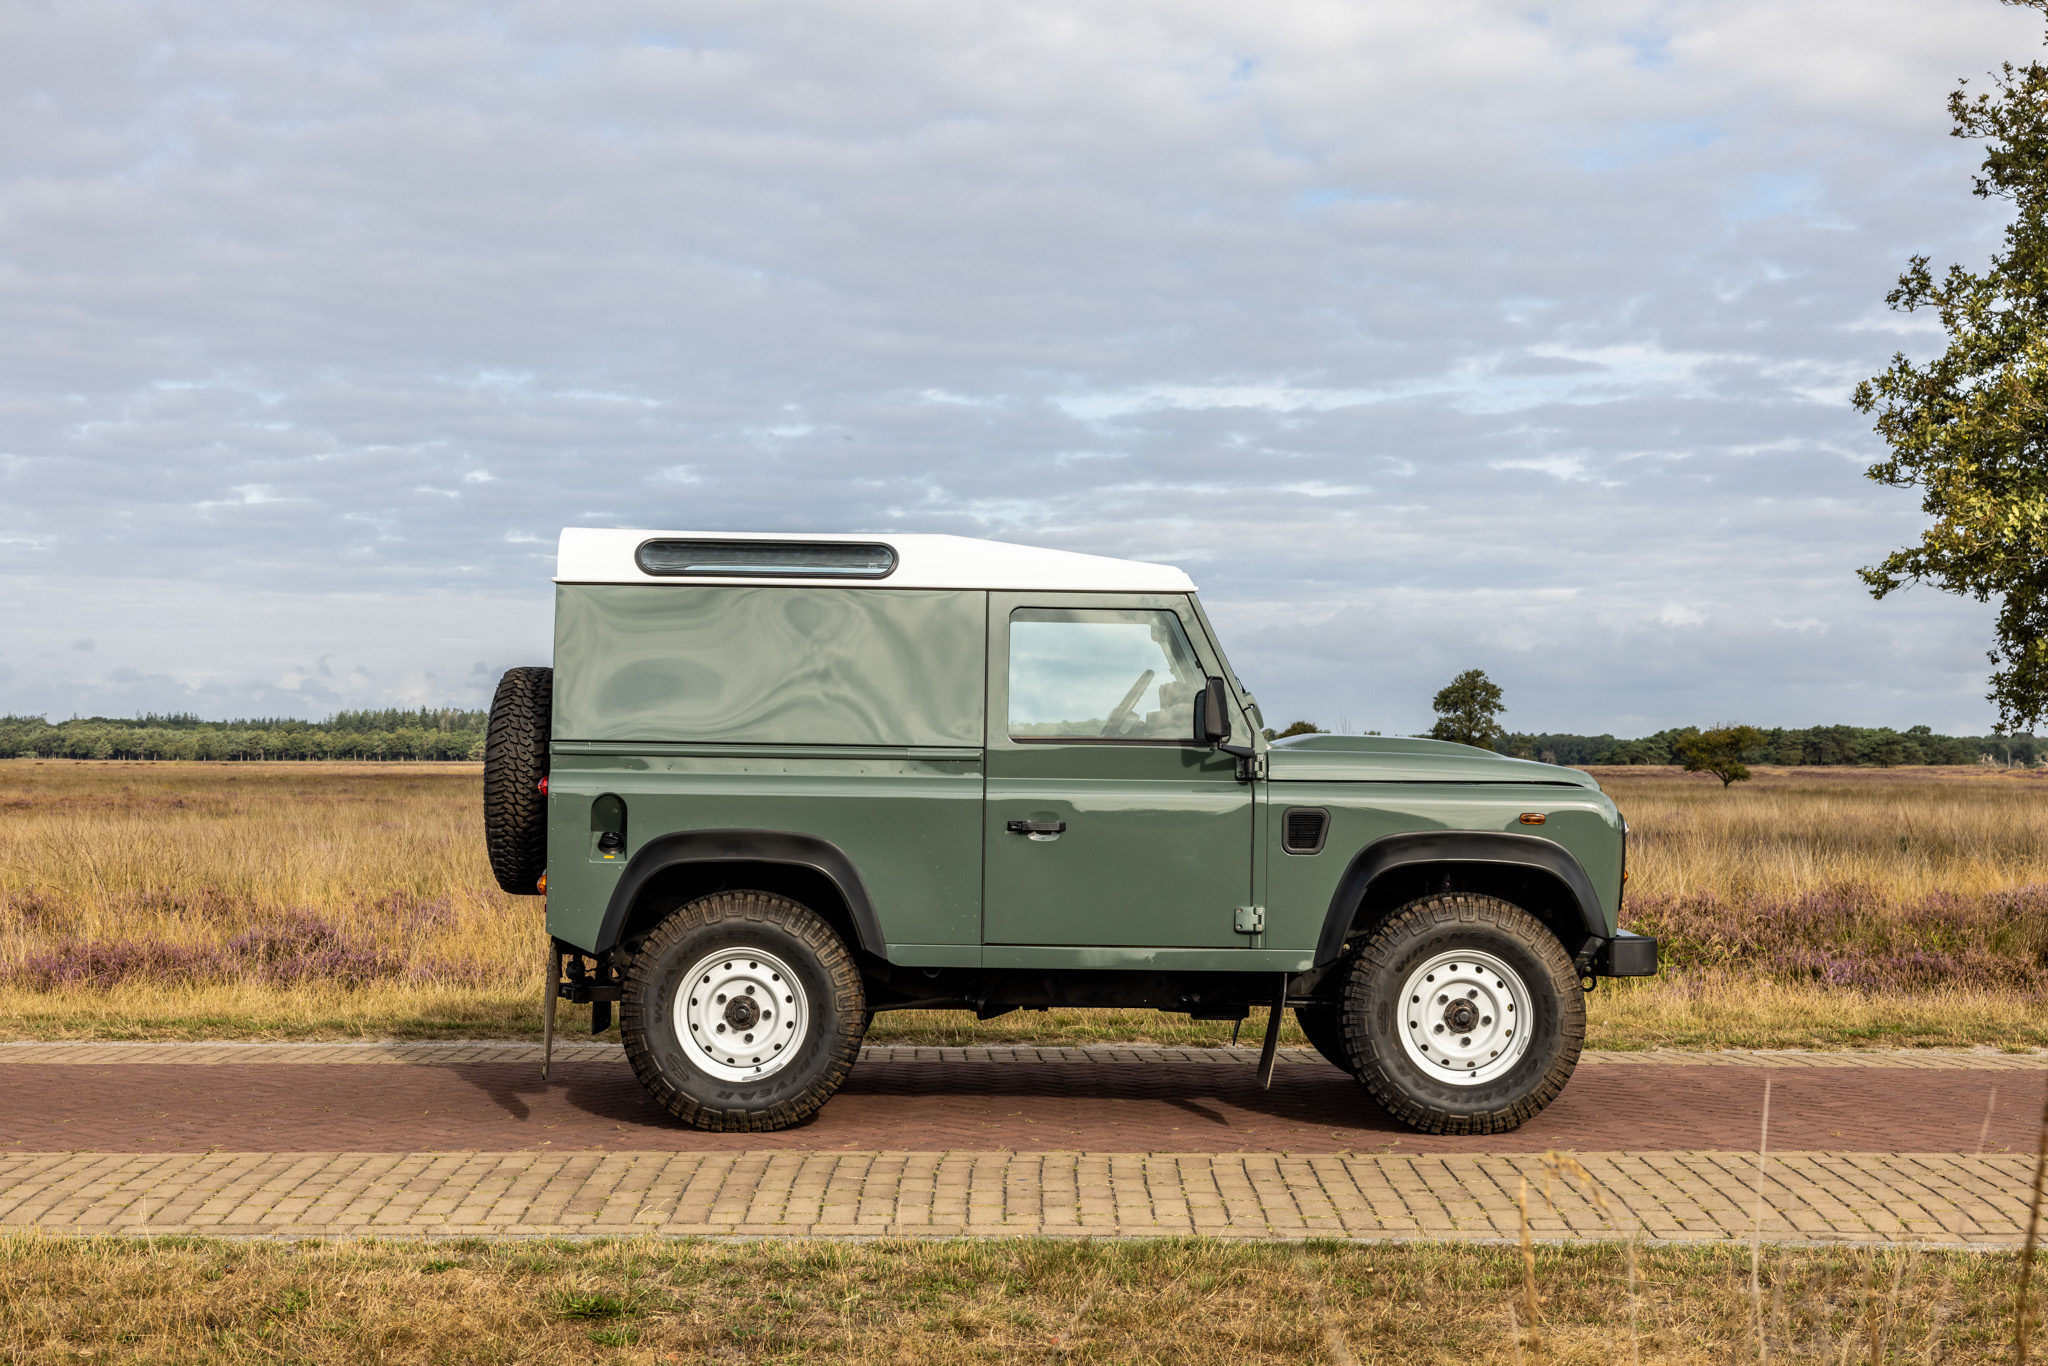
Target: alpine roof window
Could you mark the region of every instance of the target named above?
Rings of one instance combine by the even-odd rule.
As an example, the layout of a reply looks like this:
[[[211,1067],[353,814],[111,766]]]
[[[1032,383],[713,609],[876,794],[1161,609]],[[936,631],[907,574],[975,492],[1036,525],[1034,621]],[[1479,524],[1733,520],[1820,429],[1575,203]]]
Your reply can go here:
[[[642,543],[636,554],[636,564],[648,575],[686,577],[880,579],[892,574],[898,560],[892,547],[878,543],[658,539]]]

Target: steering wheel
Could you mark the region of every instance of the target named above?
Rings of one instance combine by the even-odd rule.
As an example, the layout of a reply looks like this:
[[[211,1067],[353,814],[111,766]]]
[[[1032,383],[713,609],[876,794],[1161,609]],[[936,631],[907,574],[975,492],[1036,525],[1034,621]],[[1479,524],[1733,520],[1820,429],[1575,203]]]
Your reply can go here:
[[[1155,671],[1148,669],[1138,678],[1118,705],[1110,714],[1103,728],[1102,735],[1107,738],[1116,737],[1129,722],[1136,703],[1155,676]]]

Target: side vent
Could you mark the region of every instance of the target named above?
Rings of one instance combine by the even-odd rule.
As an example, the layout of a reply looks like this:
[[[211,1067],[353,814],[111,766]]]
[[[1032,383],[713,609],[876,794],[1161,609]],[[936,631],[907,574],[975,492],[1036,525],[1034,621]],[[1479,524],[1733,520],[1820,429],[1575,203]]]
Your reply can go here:
[[[1329,811],[1318,808],[1288,808],[1283,815],[1283,848],[1288,854],[1309,855],[1320,853],[1324,846],[1329,820]]]

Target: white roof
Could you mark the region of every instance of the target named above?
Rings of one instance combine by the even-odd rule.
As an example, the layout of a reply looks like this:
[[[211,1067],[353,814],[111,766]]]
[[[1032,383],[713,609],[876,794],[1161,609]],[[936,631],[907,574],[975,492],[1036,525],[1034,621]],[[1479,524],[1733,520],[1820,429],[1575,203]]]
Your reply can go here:
[[[1196,590],[1186,572],[1171,566],[948,535],[925,534],[761,533],[565,528],[561,533],[555,582],[570,583],[827,585],[845,587],[1154,593],[1188,593]],[[881,579],[648,575],[639,568],[635,554],[644,541],[669,539],[777,542],[851,542],[889,545],[898,557],[895,569]]]

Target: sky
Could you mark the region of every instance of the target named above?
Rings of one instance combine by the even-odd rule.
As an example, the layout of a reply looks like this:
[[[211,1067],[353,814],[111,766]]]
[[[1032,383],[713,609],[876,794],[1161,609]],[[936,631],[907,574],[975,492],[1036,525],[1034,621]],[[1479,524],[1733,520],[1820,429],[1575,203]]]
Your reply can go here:
[[[1939,350],[1933,321],[1890,313],[1882,299],[1911,254],[1981,266],[2009,215],[1968,192],[1981,149],[1948,136],[1947,91],[2042,51],[2041,14],[1980,0],[1287,3],[869,0],[672,4],[10,0],[0,24],[0,713],[321,717],[340,707],[483,705],[503,668],[548,661],[554,540],[564,525],[767,531],[947,532],[1179,564],[1194,577],[1236,669],[1274,721],[1412,733],[1453,674],[1480,667],[1505,689],[1510,729],[1636,735],[1684,723],[1863,724],[1984,733],[1991,608],[1923,587],[1873,602],[1854,573],[1919,534],[1918,497],[1862,477],[1882,448],[1848,393],[1893,356]]]

